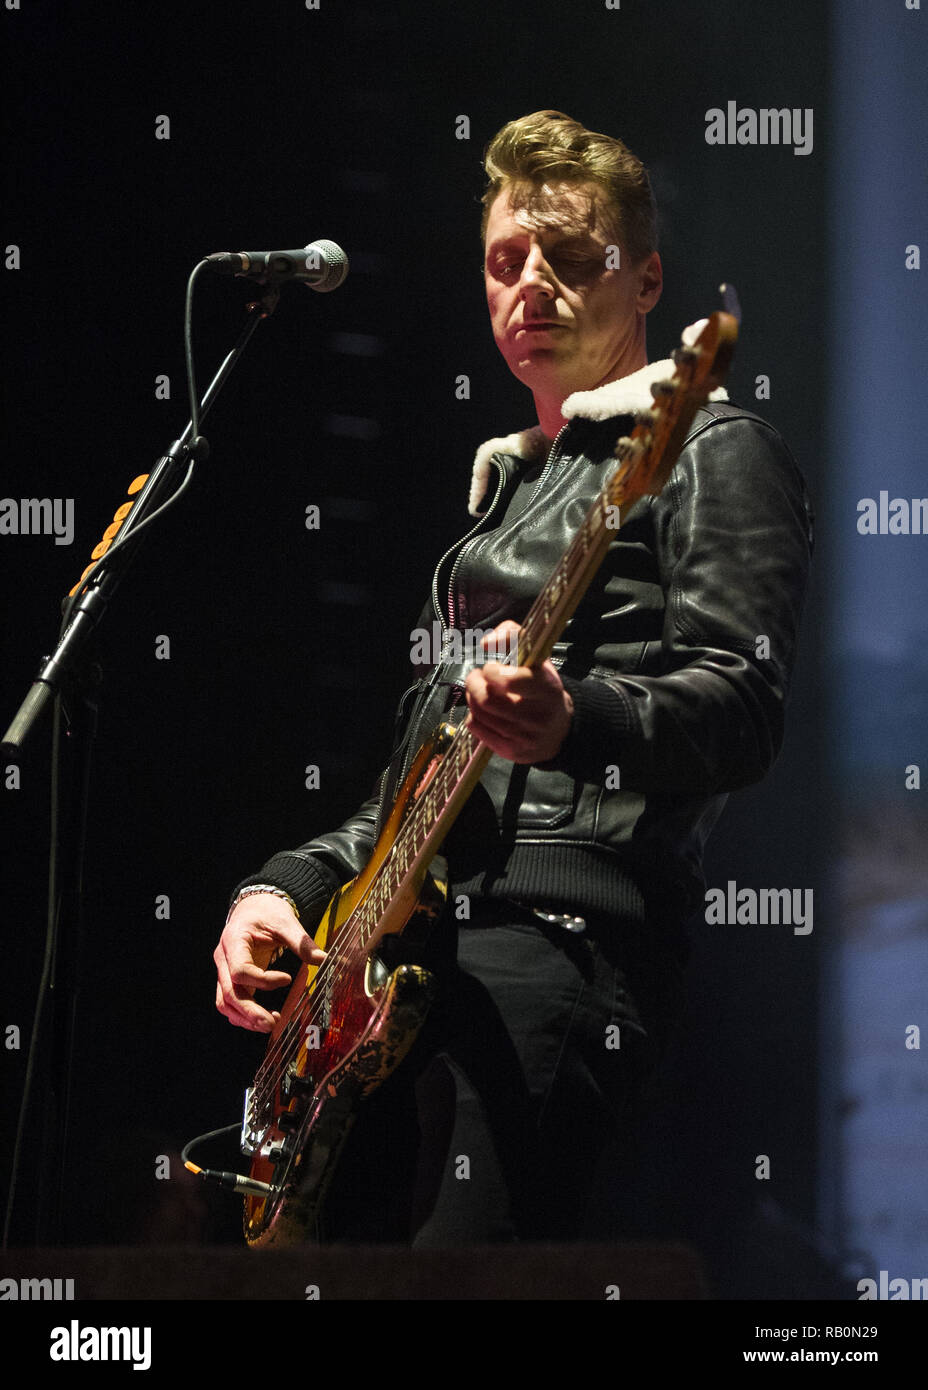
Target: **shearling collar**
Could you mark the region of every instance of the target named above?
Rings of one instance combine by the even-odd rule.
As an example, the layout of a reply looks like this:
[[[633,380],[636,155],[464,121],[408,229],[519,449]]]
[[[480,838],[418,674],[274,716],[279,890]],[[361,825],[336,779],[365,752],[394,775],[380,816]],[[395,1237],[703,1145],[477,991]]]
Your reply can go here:
[[[562,412],[565,419],[583,418],[593,421],[604,421],[650,407],[653,403],[650,387],[653,382],[671,377],[676,369],[671,358],[648,364],[637,371],[593,390],[572,393],[563,403]],[[490,473],[490,458],[497,452],[508,454],[527,460],[537,458],[546,450],[546,439],[538,425],[519,432],[486,441],[477,450],[473,467],[468,510],[475,518],[481,515],[479,508],[487,489]],[[694,341],[707,320],[703,320],[684,331],[683,342]],[[710,400],[727,400],[725,387],[719,387],[710,394]]]

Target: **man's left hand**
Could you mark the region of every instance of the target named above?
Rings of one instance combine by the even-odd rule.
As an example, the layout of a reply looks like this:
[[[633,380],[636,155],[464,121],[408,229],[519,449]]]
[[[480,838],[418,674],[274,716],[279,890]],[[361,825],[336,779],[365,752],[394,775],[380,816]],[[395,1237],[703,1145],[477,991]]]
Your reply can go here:
[[[573,702],[551,661],[547,660],[535,670],[491,661],[473,669],[467,677],[465,691],[469,709],[468,722],[474,734],[500,756],[518,764],[545,763],[558,753],[570,728],[574,709]],[[516,641],[519,624],[507,619],[482,639],[484,648],[495,653],[508,650]]]

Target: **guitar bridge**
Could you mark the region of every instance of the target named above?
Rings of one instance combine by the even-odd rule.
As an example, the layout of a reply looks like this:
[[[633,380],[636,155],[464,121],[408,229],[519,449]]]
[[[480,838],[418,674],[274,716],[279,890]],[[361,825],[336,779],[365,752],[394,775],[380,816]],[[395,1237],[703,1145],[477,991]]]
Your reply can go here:
[[[240,1150],[246,1156],[252,1157],[259,1149],[266,1130],[266,1126],[262,1126],[255,1112],[253,1088],[249,1087],[245,1093],[245,1099],[243,1119],[240,1137]]]

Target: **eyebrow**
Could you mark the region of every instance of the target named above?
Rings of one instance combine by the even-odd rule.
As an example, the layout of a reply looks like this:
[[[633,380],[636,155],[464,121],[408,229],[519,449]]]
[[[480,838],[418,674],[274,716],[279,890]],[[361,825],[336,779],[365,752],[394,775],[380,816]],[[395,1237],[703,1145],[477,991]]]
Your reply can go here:
[[[572,232],[557,228],[550,228],[550,232],[555,235],[552,245],[556,246],[566,242],[575,243],[599,244],[593,234],[587,231]],[[487,257],[520,244],[529,236],[529,231],[518,234],[499,238],[487,246],[486,251]]]

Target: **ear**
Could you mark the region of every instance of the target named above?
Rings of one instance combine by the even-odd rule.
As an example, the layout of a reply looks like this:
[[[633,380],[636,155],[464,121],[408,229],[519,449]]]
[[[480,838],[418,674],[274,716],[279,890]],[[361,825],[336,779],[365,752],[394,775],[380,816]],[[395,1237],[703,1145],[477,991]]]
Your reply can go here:
[[[662,264],[658,252],[654,251],[636,267],[636,273],[639,278],[639,289],[637,297],[637,304],[640,311],[647,314],[660,299],[662,291]]]

